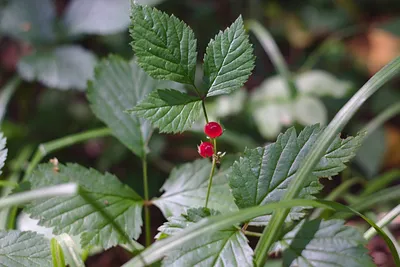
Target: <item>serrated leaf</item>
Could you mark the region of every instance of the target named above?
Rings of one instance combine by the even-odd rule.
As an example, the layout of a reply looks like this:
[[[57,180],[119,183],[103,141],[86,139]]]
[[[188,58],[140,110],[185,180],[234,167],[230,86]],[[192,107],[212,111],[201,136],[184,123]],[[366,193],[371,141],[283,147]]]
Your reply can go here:
[[[129,25],[129,1],[125,0],[113,0],[112,4],[111,6],[109,0],[87,0],[83,1],[79,0],[73,0],[68,6],[65,14],[63,20],[69,34],[73,35],[85,33],[90,34],[113,34],[125,30]]]
[[[154,8],[132,4],[132,14],[131,12],[132,22],[130,29],[131,36],[133,40],[132,46],[138,59],[139,65],[151,76],[157,79],[170,80],[187,84],[194,84],[197,55],[196,49],[197,43],[193,31],[183,22],[178,19],[174,15],[170,16]]]
[[[5,161],[7,157],[8,150],[6,148],[6,139],[7,138],[3,137],[3,133],[0,132],[0,176],[2,173],[1,169],[4,167]]]
[[[137,239],[141,232],[142,219],[141,214],[143,199],[127,186],[123,184],[114,176],[108,173],[104,175],[93,169],[88,169],[76,164],[59,165],[59,172],[55,171],[53,165],[49,164],[40,164],[28,179],[31,183],[33,189],[69,182],[76,182],[84,189],[114,218],[116,223],[132,238]],[[124,243],[125,239],[118,234],[109,221],[102,217],[99,211],[87,202],[79,195],[72,197],[63,197],[53,198],[43,201],[37,201],[27,206],[25,210],[33,219],[39,219],[39,225],[47,227],[53,227],[53,234],[59,234],[66,233],[72,235],[81,235],[81,243],[82,247],[94,246],[100,246],[106,249],[121,243]]]
[[[155,90],[143,101],[128,111],[136,115],[147,119],[155,126],[159,128],[160,132],[171,133],[176,133],[183,132],[191,127],[198,118],[200,114],[202,102],[198,97],[191,96],[185,93],[170,89]]]
[[[54,41],[55,37],[54,26],[54,22],[56,15],[56,11],[52,0],[14,0],[8,1],[8,5],[2,11],[0,19],[0,31],[13,37],[25,41],[36,44],[48,43]]]
[[[213,96],[223,94],[228,94],[242,87],[250,75],[254,67],[254,60],[253,49],[249,41],[248,35],[244,29],[242,17],[240,16],[232,25],[223,32],[218,33],[213,40],[211,40],[206,49],[206,53],[204,59],[204,78],[208,87],[208,91],[207,96]]]
[[[200,238],[197,238],[195,242],[188,243],[183,246],[170,251],[163,261],[163,266],[179,267],[182,266],[212,267],[221,266],[241,266],[239,267],[253,266],[253,252],[251,248],[248,244],[248,240],[240,230],[233,226],[213,233],[204,235]],[[168,236],[178,233],[184,229],[206,217],[219,214],[215,211],[202,208],[197,209],[189,209],[186,214],[179,216],[168,218],[168,222],[164,223],[159,229],[160,233]]]
[[[295,266],[316,267],[325,266],[360,267],[375,266],[372,261],[370,256],[368,255],[368,251],[364,246],[366,242],[358,230],[352,227],[344,226],[344,221],[340,220],[333,220],[325,221],[319,220],[303,221],[296,226],[293,230],[288,233],[278,242],[273,250],[283,250],[283,266]]]
[[[87,81],[93,77],[93,73],[94,67],[97,61],[96,56],[90,51],[75,45],[64,45],[51,50],[41,51],[37,51],[29,55],[24,57],[19,61],[17,66],[18,72],[25,80],[32,81],[37,80],[49,87],[63,90],[72,89],[78,89],[82,90],[86,88]]]
[[[152,129],[150,124],[144,120],[128,114],[125,111],[135,105],[161,83],[148,76],[134,61],[128,62],[116,56],[109,56],[108,58],[101,61],[95,70],[95,76],[94,80],[89,82],[87,96],[91,104],[91,109],[99,119],[109,126],[115,136],[127,147],[140,157],[142,157],[148,152],[147,143],[151,136]]]
[[[33,267],[48,267],[52,266],[52,259],[50,251],[50,242],[45,237],[34,232],[26,231],[28,232],[23,232],[15,230],[8,231],[0,231],[0,266],[5,267],[24,267],[28,266]]]
[[[283,196],[286,192],[288,186],[305,157],[315,142],[321,131],[320,125],[312,125],[304,128],[298,136],[292,127],[283,134],[279,135],[276,142],[263,147],[245,150],[244,156],[234,163],[232,167],[232,171],[228,175],[229,182],[236,204],[240,209],[280,201]],[[301,191],[299,195],[300,198],[312,198],[312,195],[319,192],[322,187],[319,183],[317,178],[331,176],[335,175],[346,167],[344,163],[348,161],[353,157],[356,150],[360,145],[362,139],[362,135],[342,140],[338,137],[331,145],[324,156],[316,167],[313,173],[308,179],[306,185]],[[292,209],[291,220],[299,219],[302,215],[301,213],[302,207]]]
[[[155,205],[160,208],[166,218],[173,216],[178,216],[183,213],[185,213],[187,209],[195,207],[204,207],[206,195],[207,193],[208,181],[211,168],[211,163],[206,159],[200,159],[191,163],[187,163],[183,165],[173,169],[169,177],[160,190],[166,191],[158,198],[152,200]],[[220,211],[223,213],[237,210],[237,208],[233,201],[233,199],[229,189],[226,174],[229,170],[221,170],[215,174],[209,200],[209,207]]]

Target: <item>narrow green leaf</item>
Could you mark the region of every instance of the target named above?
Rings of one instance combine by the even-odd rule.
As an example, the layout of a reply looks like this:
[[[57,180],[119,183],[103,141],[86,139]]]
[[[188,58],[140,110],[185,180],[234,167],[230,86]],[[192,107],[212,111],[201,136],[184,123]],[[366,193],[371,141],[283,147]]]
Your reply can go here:
[[[242,17],[240,15],[233,24],[223,32],[218,33],[213,40],[211,40],[206,49],[206,53],[204,59],[204,76],[208,89],[207,96],[213,96],[223,94],[228,94],[242,87],[250,75],[254,67],[254,61],[253,49],[249,41],[248,35],[244,29]]]
[[[194,84],[197,55],[196,49],[197,43],[193,31],[183,22],[178,19],[174,15],[170,16],[154,8],[133,4],[131,13],[132,23],[130,27],[130,33],[133,40],[132,46],[138,59],[139,65],[151,76],[156,79],[169,80],[187,84]]]
[[[237,223],[251,220],[253,218],[261,216],[274,210],[286,208],[286,209],[290,209],[296,206],[311,206],[317,208],[321,208],[347,212],[360,216],[367,222],[378,230],[379,234],[383,237],[389,246],[393,255],[395,262],[399,262],[397,253],[392,242],[382,230],[374,224],[375,223],[353,209],[338,203],[329,201],[317,200],[295,199],[296,200],[282,201],[275,203],[270,203],[263,206],[260,206],[248,208],[227,214],[219,215],[206,218],[169,237],[155,243],[124,265],[122,267],[138,267],[155,262],[161,259],[171,251],[195,240],[206,234],[210,234],[214,232],[231,226]]]
[[[4,167],[5,161],[7,157],[8,150],[6,148],[6,138],[4,137],[2,132],[0,132],[0,176],[2,173],[1,169]]]
[[[88,169],[76,164],[59,165],[59,172],[55,171],[53,165],[49,164],[40,164],[28,179],[31,183],[33,189],[51,185],[69,182],[76,182],[102,207],[113,217],[115,222],[132,238],[136,239],[140,235],[142,222],[141,212],[143,200],[131,189],[122,183],[114,176],[108,173],[103,175],[93,169]],[[25,210],[32,218],[40,220],[39,225],[47,227],[53,227],[53,233],[56,234],[66,233],[72,235],[77,235],[81,234],[81,243],[82,247],[94,246],[98,245],[104,248],[108,248],[124,242],[125,240],[114,228],[109,220],[105,219],[97,209],[88,203],[79,195],[71,197],[60,197],[52,198],[42,201],[37,201],[27,206]]]
[[[210,234],[206,234],[196,239],[196,242],[192,242],[176,248],[168,253],[163,261],[163,266],[177,267],[184,266],[196,266],[200,267],[221,266],[244,266],[253,266],[252,258],[253,252],[246,237],[238,228],[231,226]],[[189,209],[186,213],[180,216],[170,217],[166,223],[159,228],[159,235],[168,236],[176,234],[182,231],[186,228],[209,216],[214,216],[219,214],[219,212],[201,208],[196,209]]]
[[[45,237],[34,232],[26,231],[28,232],[23,232],[15,230],[8,231],[0,231],[0,265],[6,267],[24,267],[28,266],[33,267],[52,267],[52,259],[50,251],[50,242]]]
[[[1,89],[0,96],[0,128],[2,123],[10,100],[14,94],[21,82],[21,78],[17,75],[16,75],[8,81]]]
[[[243,208],[260,205],[264,205],[267,203],[280,201],[287,190],[288,185],[294,177],[299,167],[321,133],[320,125],[306,126],[298,136],[293,128],[278,136],[276,143],[254,149],[246,149],[243,157],[233,164],[232,172],[228,174],[229,183],[236,203],[239,208]],[[312,173],[306,181],[304,186],[299,194],[300,198],[312,198],[312,195],[319,192],[322,187],[318,181],[317,177],[326,177],[335,175],[346,167],[344,163],[350,160],[354,155],[355,150],[359,147],[362,139],[362,135],[357,135],[343,140],[337,137]],[[302,208],[295,208],[290,215],[290,220],[299,219],[303,215],[301,212]],[[262,219],[257,219],[255,223],[260,224],[265,224],[269,217],[265,217]]]
[[[169,177],[160,190],[166,191],[158,198],[152,200],[155,205],[160,208],[166,218],[173,216],[178,216],[183,213],[188,209],[192,207],[201,207],[204,205],[207,192],[208,180],[211,168],[211,163],[206,159],[200,159],[191,163],[187,163],[183,165],[173,169]],[[233,211],[237,210],[228,186],[228,182],[226,178],[226,173],[230,170],[221,170],[216,173],[213,179],[213,185],[211,191],[209,202],[209,207],[213,209],[218,210],[224,213],[229,211]]]
[[[66,266],[65,263],[64,255],[61,247],[55,238],[52,238],[50,242],[51,246],[51,251],[52,257],[53,267],[64,267]]]
[[[155,126],[159,128],[160,132],[171,133],[176,133],[183,132],[191,127],[198,118],[201,111],[201,99],[172,89],[155,90],[143,101],[128,111],[134,114],[147,119]]]
[[[25,56],[18,62],[17,69],[22,78],[28,81],[39,81],[49,87],[63,90],[74,89],[85,90],[87,81],[92,78],[94,67],[97,61],[96,56],[90,51],[76,45],[64,45],[51,50],[39,50],[29,55]]]
[[[80,249],[78,247],[70,236],[66,234],[62,234],[55,237],[62,249],[64,254],[65,260],[69,267],[84,267],[85,265],[80,255],[81,253]]]
[[[345,226],[343,220],[332,220],[324,221],[320,219],[308,221],[304,220],[296,226],[293,230],[289,232],[277,243],[273,249],[274,251],[283,250],[283,266],[300,266],[298,267],[325,266],[360,267],[375,266],[365,247],[366,241],[361,234],[356,228]]]
[[[152,129],[149,123],[132,115],[127,114],[125,110],[135,105],[140,101],[150,92],[157,87],[159,83],[147,75],[134,61],[128,62],[116,56],[110,56],[106,59],[102,60],[96,68],[94,80],[89,82],[87,96],[91,104],[91,108],[97,117],[109,126],[114,136],[119,139],[122,143],[140,157],[142,157],[148,152],[147,143],[151,136]]]

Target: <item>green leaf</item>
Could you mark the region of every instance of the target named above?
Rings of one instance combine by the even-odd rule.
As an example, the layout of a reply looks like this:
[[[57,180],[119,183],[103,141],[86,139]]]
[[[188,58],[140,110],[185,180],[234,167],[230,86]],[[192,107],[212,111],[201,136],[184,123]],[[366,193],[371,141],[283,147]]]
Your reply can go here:
[[[183,132],[191,127],[200,115],[202,102],[198,97],[191,96],[185,93],[170,89],[155,90],[144,100],[128,111],[136,115],[147,119],[155,126],[159,128],[160,132],[171,133],[176,133]]]
[[[191,163],[187,163],[183,165],[173,169],[169,177],[161,189],[164,193],[158,198],[152,200],[155,205],[160,208],[166,218],[173,216],[178,216],[183,213],[188,209],[194,207],[200,207],[204,206],[206,197],[211,164],[207,159],[200,159]],[[209,207],[213,209],[218,210],[224,213],[230,211],[237,210],[228,186],[228,182],[226,178],[226,173],[230,170],[221,170],[216,173],[213,179],[213,184],[210,195],[209,203]]]
[[[63,90],[72,89],[77,89],[82,90],[86,88],[87,80],[92,78],[93,74],[93,70],[97,60],[95,55],[91,52],[79,46],[73,45],[64,45],[51,50],[41,51],[37,51],[30,55],[23,57],[17,64],[18,72],[25,80],[29,81],[38,80],[47,86]]]
[[[8,231],[0,231],[0,265],[6,267],[24,267],[28,266],[33,267],[48,267],[52,266],[52,260],[50,250],[50,244],[49,240],[34,232],[26,231],[28,232],[23,232],[15,230]]]
[[[63,251],[57,240],[54,238],[52,238],[50,242],[51,246],[51,250],[53,265],[53,267],[65,267],[65,261]]]
[[[246,237],[238,228],[231,226],[210,234],[206,234],[196,239],[196,241],[180,246],[169,252],[163,262],[163,266],[199,266],[207,267],[212,266],[253,266],[252,257],[253,251],[249,245]],[[166,236],[174,235],[204,218],[211,216],[219,215],[217,211],[200,208],[198,209],[189,209],[186,214],[179,216],[168,218],[168,222],[164,223],[159,229],[160,233]]]
[[[228,174],[229,183],[236,203],[239,208],[243,208],[260,205],[264,205],[267,203],[280,201],[285,193],[288,185],[295,175],[297,170],[307,154],[314,144],[321,131],[320,125],[312,125],[304,128],[298,136],[294,128],[291,128],[284,133],[278,136],[276,143],[254,149],[246,149],[243,157],[233,164],[232,168],[232,172]],[[302,198],[312,198],[312,195],[319,192],[322,187],[319,183],[317,177],[326,177],[335,175],[345,168],[344,162],[349,161],[354,155],[355,150],[360,146],[362,136],[360,135],[354,138],[352,137],[342,140],[338,136],[328,149],[326,153],[314,170],[313,174],[309,176],[299,195]],[[301,208],[296,208],[291,215],[291,220],[301,218]]]
[[[325,221],[318,219],[319,220],[305,221],[305,220],[298,224],[293,230],[288,233],[279,241],[274,249],[283,250],[283,266],[297,266],[301,267],[322,266],[336,266],[349,267],[347,266],[358,267],[375,266],[372,261],[365,246],[366,241],[356,228],[344,226],[344,221],[340,220],[333,220]]]
[[[4,167],[4,164],[7,157],[8,150],[6,148],[6,139],[7,138],[3,137],[3,133],[0,132],[0,176],[2,173],[1,169]]]
[[[140,196],[127,186],[123,184],[114,176],[108,173],[103,175],[93,169],[88,169],[76,164],[59,165],[59,171],[55,172],[53,164],[40,164],[28,179],[31,183],[33,189],[70,182],[76,182],[85,190],[114,218],[116,223],[132,238],[136,239],[140,235],[142,222],[141,213],[143,201]],[[77,235],[81,234],[81,245],[84,247],[94,246],[98,245],[104,248],[108,248],[121,243],[125,240],[113,227],[110,221],[104,219],[98,210],[87,202],[79,195],[71,197],[62,197],[52,198],[42,201],[37,201],[26,207],[26,212],[31,215],[31,218],[39,219],[39,225],[47,227],[54,227],[53,234],[57,234],[66,233],[72,235]]]
[[[91,104],[91,109],[99,119],[109,126],[114,136],[118,138],[122,143],[140,157],[143,157],[148,151],[147,144],[151,136],[152,129],[150,124],[144,120],[132,115],[127,114],[125,110],[134,106],[161,83],[148,76],[134,61],[128,62],[116,56],[109,56],[108,58],[101,61],[95,70],[95,76],[94,80],[89,82],[87,96]]]
[[[355,210],[346,206],[332,201],[296,199],[287,201],[286,200],[274,203],[270,203],[263,206],[259,206],[248,208],[232,213],[209,217],[202,220],[169,237],[154,243],[140,254],[128,262],[122,267],[138,267],[145,266],[161,259],[171,251],[175,249],[200,238],[204,235],[229,227],[235,224],[251,220],[253,218],[285,208],[290,209],[296,206],[309,206],[346,212],[362,217],[365,221],[378,230],[379,234],[384,238],[392,253],[396,263],[400,262],[393,243],[387,235],[371,220],[359,213]]]
[[[54,22],[56,15],[56,11],[53,4],[53,1],[49,0],[14,0],[8,1],[8,5],[2,11],[0,19],[0,32],[7,34],[15,38],[32,43],[37,44],[48,43],[54,41],[55,37],[54,26]]]
[[[248,35],[244,29],[242,17],[241,16],[228,28],[223,32],[218,33],[213,40],[211,40],[206,49],[206,53],[204,59],[204,76],[208,89],[207,96],[211,96],[223,94],[228,94],[240,88],[246,82],[254,67],[254,60],[253,49],[249,41]]]
[[[197,43],[193,31],[183,22],[178,19],[174,15],[170,16],[154,8],[132,4],[132,14],[131,12],[132,22],[130,29],[131,36],[133,40],[132,46],[138,59],[139,65],[151,76],[156,79],[169,80],[187,84],[194,84],[197,55],[196,49]]]
[[[60,234],[62,235],[55,236],[55,238],[58,242],[61,247],[62,248],[66,263],[71,267],[84,267],[85,265],[81,257],[82,252],[80,248],[76,245],[74,241],[69,235],[65,234]]]
[[[68,6],[63,19],[64,25],[66,26],[67,30],[70,35],[83,34],[111,34],[123,31],[129,26],[129,1],[125,0],[113,0],[112,6],[108,0],[87,0],[83,1],[79,0],[73,0]]]

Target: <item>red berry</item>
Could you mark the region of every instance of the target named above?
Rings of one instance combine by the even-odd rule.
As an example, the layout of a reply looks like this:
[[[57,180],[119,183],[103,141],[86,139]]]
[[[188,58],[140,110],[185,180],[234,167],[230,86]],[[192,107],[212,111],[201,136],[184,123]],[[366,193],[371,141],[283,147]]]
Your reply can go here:
[[[202,142],[198,147],[198,153],[204,158],[213,156],[214,153],[214,149],[213,145],[209,142]]]
[[[205,125],[204,130],[205,134],[211,138],[215,138],[221,136],[223,132],[223,130],[220,124],[216,122],[210,122]]]

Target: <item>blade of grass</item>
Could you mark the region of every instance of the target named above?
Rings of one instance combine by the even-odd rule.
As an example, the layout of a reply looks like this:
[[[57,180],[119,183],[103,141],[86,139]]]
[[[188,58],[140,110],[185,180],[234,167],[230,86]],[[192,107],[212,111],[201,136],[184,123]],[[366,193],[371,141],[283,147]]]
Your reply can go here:
[[[364,190],[360,195],[360,197],[364,197],[370,194],[378,191],[385,188],[388,185],[399,178],[400,176],[400,170],[395,169],[387,172],[369,181]]]
[[[270,33],[258,22],[254,20],[248,20],[245,24],[248,29],[253,32],[268,55],[275,68],[285,81],[291,94],[291,98],[294,99],[296,96],[298,91],[297,89],[291,73],[276,43]]]
[[[52,238],[50,242],[51,248],[51,253],[52,257],[53,267],[64,267],[66,266],[64,256],[63,251],[61,247],[55,238]]]
[[[380,220],[375,224],[382,228],[384,227],[392,221],[398,216],[400,215],[400,204],[398,205],[384,216],[381,220]],[[367,230],[364,234],[364,238],[367,240],[369,240],[377,233],[375,229],[371,227],[371,228]]]
[[[65,260],[69,267],[85,267],[84,263],[80,255],[79,250],[79,249],[73,240],[69,235],[65,234],[62,234],[55,237],[60,245],[62,249],[64,254]]]
[[[261,206],[253,207],[230,213],[206,218],[176,234],[165,239],[158,241],[146,249],[136,257],[126,263],[123,267],[144,267],[162,259],[171,250],[179,248],[187,242],[189,242],[205,234],[210,234],[214,232],[241,222],[248,221],[253,218],[261,216],[271,212],[271,211],[284,208],[291,208],[297,206],[308,206],[329,209],[356,214],[365,220],[378,231],[380,235],[384,238],[392,252],[397,252],[392,242],[382,230],[375,223],[353,209],[338,203],[329,201],[318,200],[294,199],[275,203],[271,203]],[[398,256],[394,255],[395,261],[396,262],[400,263]]]
[[[305,181],[328,148],[334,139],[354,115],[363,103],[385,83],[397,75],[400,71],[400,57],[397,57],[377,73],[354,95],[336,115],[318,138],[315,144],[309,152],[306,157],[289,186],[282,200],[289,200],[295,198],[303,187]],[[290,210],[288,209],[284,209],[274,212],[270,221],[263,231],[263,235],[260,239],[255,250],[255,261],[257,266],[263,266],[268,258],[268,252],[271,246],[278,238],[283,224]]]
[[[375,131],[378,127],[382,125],[388,120],[400,113],[400,102],[392,105],[387,108],[371,121],[361,130],[365,131],[368,135]]]
[[[19,76],[14,76],[16,77],[11,78],[7,83],[1,90],[0,97],[0,126],[2,122],[9,102],[12,96],[21,82],[21,80]]]

